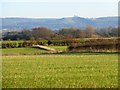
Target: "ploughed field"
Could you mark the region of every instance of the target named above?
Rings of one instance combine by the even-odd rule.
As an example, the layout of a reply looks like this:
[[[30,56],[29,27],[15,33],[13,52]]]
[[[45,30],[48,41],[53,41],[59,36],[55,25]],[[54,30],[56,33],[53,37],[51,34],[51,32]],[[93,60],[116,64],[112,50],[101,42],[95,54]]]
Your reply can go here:
[[[5,88],[117,88],[118,86],[118,54],[114,53],[76,53],[72,54],[59,54],[31,55],[15,55],[9,56],[11,55],[6,56],[6,55],[2,57],[2,76],[3,74],[2,81],[2,87]],[[3,53],[5,53],[4,50]]]

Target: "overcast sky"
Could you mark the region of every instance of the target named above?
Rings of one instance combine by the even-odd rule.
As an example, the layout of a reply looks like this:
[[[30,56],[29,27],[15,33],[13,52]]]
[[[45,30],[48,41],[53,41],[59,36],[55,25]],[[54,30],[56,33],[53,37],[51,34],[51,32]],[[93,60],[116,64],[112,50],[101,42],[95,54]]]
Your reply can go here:
[[[86,0],[82,1],[84,0],[3,0],[5,1],[1,1],[0,5],[2,10],[0,10],[2,14],[1,13],[0,17],[23,17],[40,18],[56,18],[67,17],[71,17],[75,15],[77,16],[91,18],[102,17],[113,16],[117,16],[118,14],[118,0]]]

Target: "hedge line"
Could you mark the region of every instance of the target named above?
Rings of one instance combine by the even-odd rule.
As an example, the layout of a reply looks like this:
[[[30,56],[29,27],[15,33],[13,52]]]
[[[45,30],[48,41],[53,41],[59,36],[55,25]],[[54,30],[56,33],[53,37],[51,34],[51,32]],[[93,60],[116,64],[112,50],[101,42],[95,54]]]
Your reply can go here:
[[[41,44],[41,45],[47,42],[43,41],[41,42],[33,41],[3,41],[1,45],[2,47],[0,48],[17,48],[26,47],[30,47],[37,44]]]
[[[26,47],[30,47],[34,45],[48,45],[48,41],[47,40],[43,40],[37,41],[33,40],[35,41],[3,41],[1,44],[1,48],[17,48]],[[51,40],[51,44],[49,45],[58,46],[70,46],[70,45],[82,43],[91,42],[90,40]]]
[[[91,42],[77,45],[76,46],[72,45],[74,46],[69,46],[68,51],[73,52],[87,52],[85,51],[89,52],[87,51],[92,52],[119,52],[120,50],[120,41],[119,43],[120,39],[113,39],[109,40],[111,39],[107,39],[105,40],[96,40],[95,42]]]

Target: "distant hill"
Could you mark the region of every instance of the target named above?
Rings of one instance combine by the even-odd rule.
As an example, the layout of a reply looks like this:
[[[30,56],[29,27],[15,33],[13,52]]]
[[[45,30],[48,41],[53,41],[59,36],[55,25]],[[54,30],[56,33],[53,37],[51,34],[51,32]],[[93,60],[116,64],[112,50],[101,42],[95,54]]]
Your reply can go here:
[[[17,30],[26,29],[31,29],[35,27],[39,27],[44,26],[50,28],[54,30],[57,30],[61,28],[73,28],[71,27],[78,28],[84,28],[88,25],[91,25],[95,27],[96,28],[102,28],[113,27],[117,27],[118,25],[118,19],[117,15],[116,17],[110,17],[94,18],[84,18],[76,16],[74,17],[70,17],[62,18],[58,19],[60,18],[55,19],[57,18],[36,18],[38,19],[34,18],[0,18],[0,21],[1,21],[0,24],[1,25],[2,23],[2,28],[5,29],[13,29]]]

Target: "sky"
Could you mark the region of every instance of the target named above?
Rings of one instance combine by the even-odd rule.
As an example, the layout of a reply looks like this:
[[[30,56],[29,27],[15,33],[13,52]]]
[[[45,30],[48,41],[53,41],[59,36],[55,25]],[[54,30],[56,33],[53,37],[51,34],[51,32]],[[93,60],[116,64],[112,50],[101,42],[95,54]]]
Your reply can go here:
[[[78,16],[88,18],[106,17],[109,16],[117,16],[118,14],[118,0],[3,0],[0,2],[0,6],[2,10],[0,10],[0,17],[17,17],[34,18],[58,18],[67,17]]]

